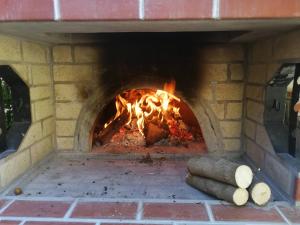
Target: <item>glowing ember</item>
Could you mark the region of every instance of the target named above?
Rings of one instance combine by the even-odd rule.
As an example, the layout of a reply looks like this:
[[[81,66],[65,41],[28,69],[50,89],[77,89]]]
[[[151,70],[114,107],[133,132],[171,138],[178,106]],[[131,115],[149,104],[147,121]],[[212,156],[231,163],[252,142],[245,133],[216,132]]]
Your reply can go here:
[[[179,107],[177,106],[180,101],[180,99],[174,95],[175,87],[175,82],[173,81],[164,85],[164,90],[150,91],[146,92],[141,90],[131,90],[123,93],[123,94],[116,97],[115,105],[117,110],[114,118],[105,124],[104,127],[105,128],[115,120],[119,118],[124,113],[128,115],[128,120],[125,124],[131,127],[135,127],[134,121],[137,126],[140,133],[144,136],[144,130],[146,121],[151,121],[168,122],[169,118],[180,118]]]

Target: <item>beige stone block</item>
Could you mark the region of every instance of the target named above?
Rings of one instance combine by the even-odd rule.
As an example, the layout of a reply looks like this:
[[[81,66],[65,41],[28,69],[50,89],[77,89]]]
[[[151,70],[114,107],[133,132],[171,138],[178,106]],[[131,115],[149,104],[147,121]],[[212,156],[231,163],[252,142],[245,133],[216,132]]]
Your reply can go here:
[[[252,61],[255,62],[266,62],[271,60],[272,58],[272,45],[273,43],[271,39],[264,39],[266,40],[261,40],[254,43],[252,47]]]
[[[36,87],[31,87],[30,90],[30,97],[31,101],[33,101],[41,99],[49,98],[51,96],[52,88],[49,86],[38,86]]]
[[[41,122],[35,122],[37,123],[32,123],[24,137],[19,147],[19,151],[20,150],[24,149],[42,138],[42,127]]]
[[[77,119],[81,110],[82,106],[82,103],[74,102],[68,102],[66,103],[56,103],[56,118],[59,119]]]
[[[57,146],[58,150],[73,150],[74,146],[74,138],[72,137],[57,137]]]
[[[76,120],[57,120],[56,123],[56,135],[59,136],[74,136],[75,131],[76,127]]]
[[[30,105],[31,109],[31,119],[33,122],[36,121],[35,116],[35,107],[33,102],[32,101]]]
[[[267,80],[266,78],[267,72],[267,65],[265,64],[258,64],[254,65],[249,65],[249,67],[248,82],[253,83],[262,84],[266,84]]]
[[[201,64],[200,67],[200,76],[205,78],[204,82],[221,81],[226,81],[227,79],[227,64]]]
[[[75,62],[80,63],[100,63],[101,61],[102,56],[102,52],[100,48],[96,46],[75,46],[74,51]]]
[[[65,45],[61,45],[57,46],[54,46],[52,50],[53,52],[53,61],[58,63],[71,62],[72,62],[71,46]]]
[[[222,84],[217,84],[216,87],[216,99],[221,101],[224,100],[242,100],[243,98],[243,83],[224,83]]]
[[[244,79],[244,68],[243,64],[231,64],[229,68],[230,72],[230,78],[231,80],[240,81]]]
[[[300,31],[292,31],[292,32],[285,34],[279,36],[275,38],[274,43],[274,48],[273,46],[274,52],[274,59],[278,60],[289,59],[300,58],[300,45],[299,41],[300,37]]]
[[[252,85],[247,85],[246,88],[246,97],[251,99],[259,101],[263,101],[264,99],[264,86]]]
[[[251,120],[245,119],[244,122],[244,129],[245,135],[253,139],[253,140],[255,139],[256,131],[256,123],[252,122]]]
[[[54,134],[55,130],[55,122],[54,117],[49,117],[51,118],[48,118],[42,121],[42,129],[43,137],[47,136],[51,134]]]
[[[256,166],[262,169],[263,169],[265,164],[264,161],[265,154],[263,149],[256,144],[256,143],[251,140],[247,138],[246,139],[246,152],[250,159],[254,162]]]
[[[241,103],[227,103],[226,110],[226,119],[240,119],[242,116],[242,108],[243,104]]]
[[[92,81],[90,80],[96,81],[96,78],[93,69],[92,65],[56,65],[53,67],[54,81],[70,81],[74,82],[83,81]]]
[[[3,162],[0,167],[0,176],[1,184],[3,187],[9,184],[29,169],[31,164],[30,161],[30,153],[28,149],[21,152],[19,152],[14,155],[8,160]]]
[[[240,137],[241,135],[241,122],[239,121],[221,121],[220,124],[221,130],[223,137]]]
[[[33,85],[39,85],[50,84],[51,82],[50,67],[46,65],[32,65],[31,68],[31,73],[32,81]]]
[[[239,151],[241,148],[241,140],[239,139],[224,139],[223,142],[224,143],[224,147],[225,151]]]
[[[220,62],[240,61],[244,60],[244,49],[241,45],[237,45],[231,44],[233,45],[213,46],[207,46],[201,49],[199,49],[199,61]]]
[[[50,135],[42,140],[36,143],[30,147],[31,159],[33,165],[37,163],[46,157],[53,149],[52,137]]]
[[[80,95],[78,88],[75,84],[55,84],[55,94],[56,100],[61,101],[74,101],[79,99],[80,98],[79,94]]]
[[[38,101],[34,103],[35,107],[35,118],[36,120],[40,120],[48,117],[53,115],[54,113],[54,105],[52,100],[50,99],[45,99],[47,100]]]
[[[29,77],[29,73],[28,66],[23,64],[10,64],[10,65],[12,68],[24,82],[28,87],[30,83]]]
[[[39,63],[47,63],[47,47],[42,45],[31,42],[23,41],[25,42],[22,42],[23,53],[24,61],[28,62]]]
[[[1,48],[0,55],[0,60],[13,61],[21,61],[22,57],[21,56],[21,44],[19,40],[18,39],[2,35],[0,35],[0,50]]]
[[[252,119],[260,123],[263,123],[264,106],[265,105],[249,100],[248,100],[247,103],[247,113],[246,113],[248,118]]]
[[[206,86],[201,88],[200,91],[200,97],[205,100],[210,101],[214,100],[213,99],[213,94],[212,87],[209,85]]]
[[[225,110],[224,103],[213,103],[215,104],[210,104],[212,110],[215,114],[218,119],[224,119]]]
[[[271,153],[275,154],[272,143],[271,142],[268,134],[264,126],[258,125],[257,124],[256,131],[256,143],[260,145],[261,147],[265,149]]]

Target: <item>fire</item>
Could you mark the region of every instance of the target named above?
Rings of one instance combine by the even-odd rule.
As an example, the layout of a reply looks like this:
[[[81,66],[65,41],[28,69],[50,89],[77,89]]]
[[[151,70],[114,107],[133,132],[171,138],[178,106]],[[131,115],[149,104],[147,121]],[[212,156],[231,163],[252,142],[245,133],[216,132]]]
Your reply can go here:
[[[120,116],[125,113],[129,116],[126,125],[133,126],[133,121],[136,121],[136,124],[140,133],[144,136],[145,121],[149,120],[163,122],[167,118],[171,116],[175,118],[180,118],[181,116],[179,112],[178,102],[180,102],[180,99],[174,95],[175,89],[175,81],[173,81],[164,85],[164,90],[160,90],[144,92],[140,90],[134,90],[128,91],[116,97],[115,105],[117,110],[114,118],[105,124],[104,127],[105,128],[113,121],[120,117]]]

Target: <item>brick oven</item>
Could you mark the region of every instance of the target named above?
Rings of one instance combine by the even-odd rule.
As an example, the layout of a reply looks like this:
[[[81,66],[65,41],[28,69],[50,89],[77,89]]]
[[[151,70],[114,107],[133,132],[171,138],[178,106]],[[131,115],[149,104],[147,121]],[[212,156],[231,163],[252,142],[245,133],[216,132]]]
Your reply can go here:
[[[136,192],[131,198],[142,196],[175,199],[174,195],[158,189],[166,177],[171,176],[169,186],[184,182],[185,160],[191,156],[214,155],[242,161],[250,165],[258,177],[264,177],[276,194],[275,200],[282,200],[300,204],[300,176],[299,171],[300,143],[298,114],[293,108],[299,99],[299,87],[300,33],[297,28],[300,14],[300,5],[298,1],[264,0],[241,1],[235,0],[89,0],[42,0],[0,0],[0,76],[2,95],[0,99],[0,147],[0,188],[4,196],[10,196],[15,185],[24,185],[24,194],[60,197],[70,197],[84,195],[113,198],[123,195],[123,190]],[[135,171],[133,191],[127,178],[120,177],[120,183],[125,182],[122,189],[118,186],[109,194],[106,185],[100,194],[88,186],[83,192],[81,184],[75,182],[74,170],[83,181],[99,184],[109,176],[127,175]],[[142,177],[156,172],[156,166],[147,169],[131,162],[135,160],[166,162],[163,174],[156,179]],[[194,192],[180,186],[174,192],[179,193],[178,198],[193,199]],[[48,182],[47,190],[40,191],[40,184]],[[95,159],[108,160],[98,164]],[[80,168],[90,164],[92,169]],[[41,176],[50,170],[50,176]],[[148,191],[138,190],[138,185]],[[71,182],[64,186],[65,179]]]

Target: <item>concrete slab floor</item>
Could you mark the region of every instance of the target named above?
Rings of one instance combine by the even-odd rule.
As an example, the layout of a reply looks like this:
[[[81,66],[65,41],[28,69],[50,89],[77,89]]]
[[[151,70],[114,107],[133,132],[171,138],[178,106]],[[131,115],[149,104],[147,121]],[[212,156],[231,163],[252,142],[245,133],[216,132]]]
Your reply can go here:
[[[17,186],[23,190],[22,196],[27,197],[62,197],[85,198],[98,198],[121,199],[127,198],[132,199],[154,199],[211,200],[213,198],[189,186],[185,183],[186,169],[186,163],[187,159],[171,159],[162,157],[154,159],[152,163],[138,159],[120,159],[104,157],[85,155],[74,155],[70,154],[66,155],[61,155],[57,154],[45,161],[40,166],[11,186],[6,192],[6,196],[14,196],[13,190]]]

